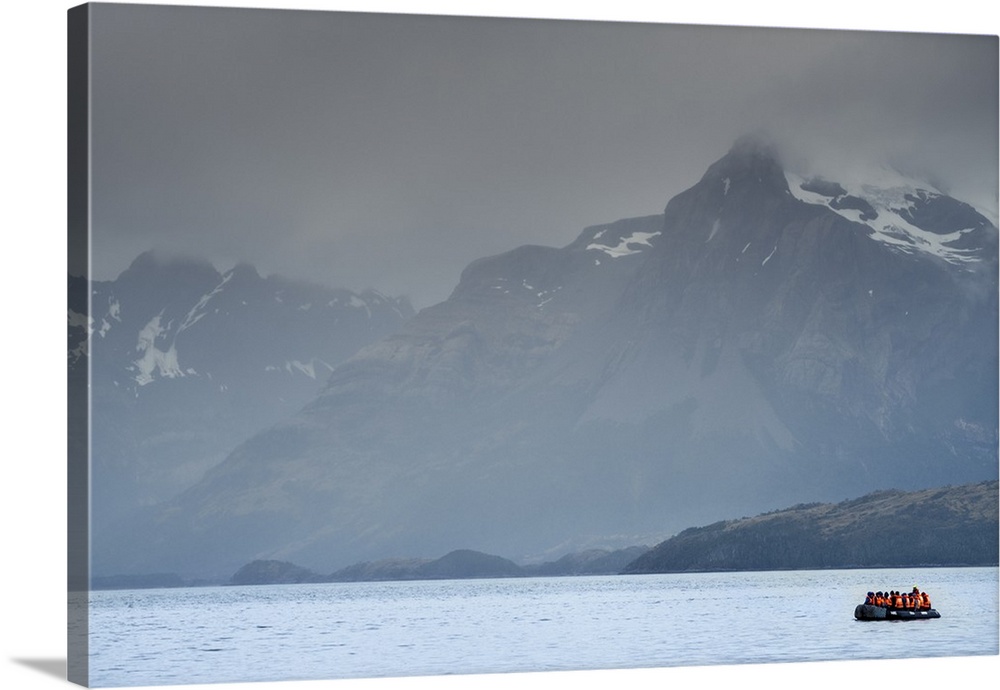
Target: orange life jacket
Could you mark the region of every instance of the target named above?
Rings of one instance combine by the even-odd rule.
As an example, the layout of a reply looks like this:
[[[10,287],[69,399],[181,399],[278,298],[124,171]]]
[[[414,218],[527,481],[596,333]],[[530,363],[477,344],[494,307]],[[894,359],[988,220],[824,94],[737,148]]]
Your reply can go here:
[[[896,594],[893,597],[893,607],[898,608],[902,608],[903,604],[903,600],[902,595]]]
[[[931,604],[930,599],[926,592],[922,592],[920,596],[921,600],[920,608],[925,609],[931,609]]]
[[[874,595],[871,595],[866,597],[865,604],[868,605],[877,605],[876,599]]]
[[[911,608],[911,599],[909,594],[902,594],[902,604],[903,608]]]

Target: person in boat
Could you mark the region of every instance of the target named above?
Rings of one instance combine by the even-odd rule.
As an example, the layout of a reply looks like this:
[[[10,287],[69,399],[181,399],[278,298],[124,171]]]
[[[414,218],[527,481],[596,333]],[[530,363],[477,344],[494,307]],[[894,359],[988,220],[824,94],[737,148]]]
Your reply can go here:
[[[893,591],[892,596],[892,604],[891,604],[893,608],[903,608],[903,601],[902,597],[898,591]]]
[[[920,609],[925,610],[929,610],[932,608],[930,599],[926,592],[921,591],[920,594]]]
[[[877,602],[875,593],[868,591],[865,601],[865,605],[873,605],[873,606],[877,605],[876,600]]]

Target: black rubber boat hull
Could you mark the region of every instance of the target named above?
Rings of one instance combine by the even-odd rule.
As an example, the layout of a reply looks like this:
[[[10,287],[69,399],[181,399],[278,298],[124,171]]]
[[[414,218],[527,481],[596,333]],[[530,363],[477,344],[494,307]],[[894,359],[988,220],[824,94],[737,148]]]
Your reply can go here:
[[[934,609],[920,610],[898,609],[889,609],[872,605],[860,604],[856,607],[854,615],[856,619],[865,621],[872,620],[915,620],[941,618],[940,614]]]

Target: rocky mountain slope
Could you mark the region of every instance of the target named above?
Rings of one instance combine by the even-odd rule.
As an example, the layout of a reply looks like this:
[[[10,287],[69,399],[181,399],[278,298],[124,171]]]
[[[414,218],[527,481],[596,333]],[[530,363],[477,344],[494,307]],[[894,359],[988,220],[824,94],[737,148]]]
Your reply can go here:
[[[252,559],[293,560],[319,572],[405,552],[444,552],[459,543],[521,559],[562,545],[564,554],[599,536],[632,545],[688,526],[804,501],[835,501],[877,488],[913,489],[997,478],[997,229],[978,211],[917,182],[893,180],[890,188],[794,176],[771,148],[753,140],[741,140],[691,188],[670,200],[663,214],[589,227],[566,248],[527,246],[471,263],[448,300],[422,311],[396,332],[364,348],[334,369],[325,388],[299,414],[241,443],[199,483],[113,537],[125,549],[96,554],[95,567],[107,572],[229,573]]]
[[[688,529],[648,551],[626,567],[624,573],[653,573],[732,570],[766,570],[863,567],[974,566],[997,566],[998,560],[998,481],[912,492],[882,491],[839,503],[801,505],[767,514]]]
[[[204,261],[145,253],[114,281],[91,282],[89,299],[84,278],[69,278],[69,377],[91,375],[92,513],[95,539],[100,540],[110,522],[139,508],[166,500],[190,486],[245,438],[294,413],[321,390],[334,366],[364,346],[397,329],[414,312],[407,302],[371,292],[361,294],[258,275],[253,267],[241,264],[223,274]]]

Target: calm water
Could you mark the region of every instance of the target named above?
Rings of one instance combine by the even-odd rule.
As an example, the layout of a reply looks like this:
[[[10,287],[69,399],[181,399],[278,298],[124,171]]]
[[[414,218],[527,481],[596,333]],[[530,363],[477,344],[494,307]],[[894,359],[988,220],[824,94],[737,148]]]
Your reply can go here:
[[[90,605],[92,686],[108,686],[322,679],[557,670],[588,670],[691,665],[998,654],[998,572],[996,568],[868,570],[558,578],[267,586],[93,592]],[[942,619],[910,622],[858,622],[852,612],[869,589],[910,589],[915,583],[928,592]]]

